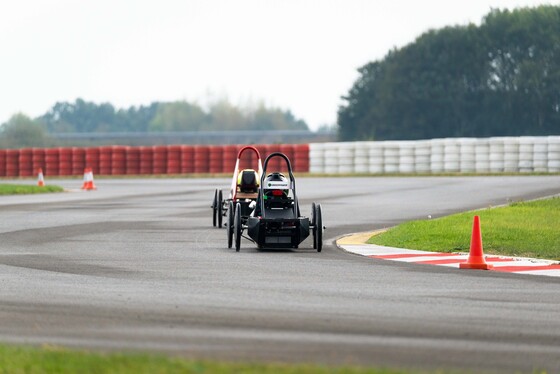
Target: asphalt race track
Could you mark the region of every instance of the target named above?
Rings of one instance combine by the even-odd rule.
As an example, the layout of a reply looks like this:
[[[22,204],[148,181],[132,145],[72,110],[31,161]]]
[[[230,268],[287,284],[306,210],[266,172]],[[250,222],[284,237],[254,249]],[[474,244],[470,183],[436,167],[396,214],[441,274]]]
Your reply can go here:
[[[343,252],[332,245],[339,235],[391,226],[402,221],[553,195],[560,193],[560,176],[505,176],[501,177],[335,178],[300,178],[297,182],[302,212],[309,214],[312,200],[322,204],[326,229],[323,253],[314,252],[309,238],[298,251],[258,251],[249,241],[243,241],[240,254],[227,248],[225,229],[212,228],[210,206],[215,188],[228,189],[229,179],[96,179],[98,191],[80,192],[81,180],[54,181],[76,191],[53,195],[0,197],[0,342],[50,344],[106,350],[138,350],[161,351],[189,357],[266,361],[307,362],[424,368],[462,368],[508,372],[541,369],[560,372],[560,278],[466,270],[374,260]]]

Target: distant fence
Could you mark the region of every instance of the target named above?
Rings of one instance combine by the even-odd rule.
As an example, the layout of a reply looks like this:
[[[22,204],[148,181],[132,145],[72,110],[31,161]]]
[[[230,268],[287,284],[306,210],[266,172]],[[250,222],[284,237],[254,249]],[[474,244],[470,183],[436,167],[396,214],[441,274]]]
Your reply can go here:
[[[408,141],[341,142],[301,144],[273,144],[255,145],[263,159],[273,152],[281,152],[287,155],[295,172],[304,172],[334,174],[354,173],[363,174],[392,174],[396,173],[417,174],[442,173],[523,173],[531,172],[560,173],[560,136],[539,137],[454,138]],[[47,176],[60,176],[81,175],[86,167],[91,167],[95,175],[147,175],[151,174],[232,173],[238,152],[242,145],[171,145],[149,146],[124,146],[120,146],[7,149],[0,150],[0,177],[27,177],[35,175],[40,167]],[[256,168],[256,161],[253,152],[246,152],[240,163],[240,168]],[[271,160],[270,170],[285,171],[285,163],[279,158]]]
[[[549,136],[547,137],[504,137],[482,138],[452,138],[410,141],[385,141],[334,143],[320,143],[310,144],[310,172],[331,174],[350,173],[384,174],[393,173],[467,173],[538,172],[553,173],[560,172],[560,136]]]
[[[62,142],[66,142],[88,146],[93,146],[117,144],[126,145],[171,145],[175,144],[198,145],[272,144],[287,144],[336,141],[337,132],[315,132],[304,130],[269,130],[265,131],[253,130],[245,130],[243,131],[192,131],[170,132],[135,132],[79,133],[55,133],[49,134],[50,137]]]
[[[201,145],[170,145],[168,146],[117,146],[57,148],[33,148],[0,150],[0,177],[27,177],[35,175],[40,167],[46,176],[60,176],[83,175],[85,167],[91,167],[95,175],[139,175],[162,174],[219,173],[233,173],[238,152],[243,147],[239,145],[211,146]],[[284,145],[272,144],[269,145],[253,145],[259,150],[264,163],[264,158],[273,152],[284,152],[292,162],[293,169],[297,172],[309,172],[309,144]],[[245,152],[241,160],[240,167],[257,169],[257,160],[253,152]],[[285,164],[280,158],[272,159],[269,168],[282,171],[286,169]]]

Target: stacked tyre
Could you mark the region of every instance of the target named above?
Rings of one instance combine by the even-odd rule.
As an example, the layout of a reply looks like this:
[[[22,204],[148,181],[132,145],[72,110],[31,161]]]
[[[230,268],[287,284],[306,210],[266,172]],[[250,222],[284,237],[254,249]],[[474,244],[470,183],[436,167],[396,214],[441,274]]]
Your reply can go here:
[[[209,169],[209,146],[194,146],[194,173],[208,173]]]
[[[0,149],[0,177],[2,177],[6,176],[6,150],[2,149]]]
[[[167,146],[153,146],[153,174],[167,174]]]
[[[167,174],[177,174],[181,173],[181,145],[172,145],[168,146],[167,155]]]
[[[136,175],[140,174],[140,147],[126,147],[126,174],[131,175]]]
[[[86,166],[86,152],[84,148],[83,148],[76,147],[72,148],[72,175],[79,175],[83,173]]]
[[[30,148],[20,149],[19,156],[19,176],[26,177],[33,175],[33,150]]]
[[[126,146],[112,146],[111,163],[111,175],[126,175]]]
[[[223,156],[224,146],[213,146],[209,148],[209,156],[208,154],[209,161],[208,168],[208,172],[214,174],[223,172]]]
[[[194,147],[192,146],[183,145],[182,147],[181,145],[181,173],[185,174],[194,173]]]
[[[44,171],[45,175],[54,176],[59,175],[59,151],[57,148],[45,149],[45,170]]]
[[[94,174],[98,174],[100,171],[100,149],[96,147],[85,148],[85,163],[84,167],[92,168],[91,169]]]
[[[112,150],[113,150],[112,146],[104,146],[99,148],[99,174],[104,175],[111,175],[112,173]]]
[[[153,148],[149,146],[141,146],[140,148],[139,146],[140,169],[140,174],[144,175],[148,175],[153,173]]]
[[[299,144],[294,146],[294,159],[293,163],[295,172],[309,172],[310,165],[309,156],[310,148],[308,144]]]
[[[548,172],[555,173],[560,172],[560,136],[549,136],[548,139]]]

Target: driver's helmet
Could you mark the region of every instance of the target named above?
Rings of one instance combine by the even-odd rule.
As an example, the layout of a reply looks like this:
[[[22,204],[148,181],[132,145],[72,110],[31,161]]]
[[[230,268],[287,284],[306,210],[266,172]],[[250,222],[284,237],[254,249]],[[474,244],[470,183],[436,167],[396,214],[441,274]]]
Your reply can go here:
[[[265,190],[265,194],[271,196],[280,196],[287,197],[288,195],[290,186],[289,181],[282,173],[278,172],[274,172],[267,175],[264,181],[263,188]],[[280,190],[283,194],[278,193]]]
[[[238,174],[237,185],[240,192],[257,192],[259,185],[259,179],[258,174],[255,170],[251,169],[243,169]]]

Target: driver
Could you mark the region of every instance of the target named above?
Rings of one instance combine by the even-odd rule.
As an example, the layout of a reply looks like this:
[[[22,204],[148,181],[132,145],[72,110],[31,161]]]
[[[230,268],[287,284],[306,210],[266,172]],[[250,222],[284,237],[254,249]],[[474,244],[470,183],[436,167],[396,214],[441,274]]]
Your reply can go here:
[[[274,172],[267,175],[262,186],[263,200],[282,200],[289,199],[289,181],[282,173],[278,172]],[[260,214],[260,205],[257,200],[253,215],[258,217]]]
[[[276,196],[274,192],[275,191],[281,190],[283,194],[282,198],[283,197],[288,197],[289,189],[286,187],[289,187],[289,182],[287,178],[283,174],[279,172],[274,172],[267,175],[263,188],[265,189],[265,196]]]

